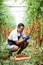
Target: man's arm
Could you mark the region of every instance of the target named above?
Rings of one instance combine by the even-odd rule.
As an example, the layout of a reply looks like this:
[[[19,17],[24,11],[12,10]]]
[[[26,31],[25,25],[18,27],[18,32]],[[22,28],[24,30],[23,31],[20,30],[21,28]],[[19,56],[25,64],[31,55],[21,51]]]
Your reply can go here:
[[[26,39],[21,39],[23,40],[18,40],[14,41],[17,42],[15,43],[19,45],[20,44],[26,41],[24,40]]]
[[[23,38],[25,39],[15,41],[17,45],[18,43],[18,45],[28,40],[29,38],[30,40],[30,36],[26,36],[26,37]]]

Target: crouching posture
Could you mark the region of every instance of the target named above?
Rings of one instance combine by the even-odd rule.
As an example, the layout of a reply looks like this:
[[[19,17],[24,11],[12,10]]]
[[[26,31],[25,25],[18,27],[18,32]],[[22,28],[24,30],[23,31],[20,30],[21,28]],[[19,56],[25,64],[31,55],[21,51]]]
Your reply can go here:
[[[13,51],[15,51],[19,49],[20,47],[20,49],[17,54],[22,53],[20,52],[28,46],[27,40],[31,37],[29,36],[25,36],[23,29],[24,31],[24,24],[20,23],[19,23],[16,29],[11,32],[9,36],[7,41],[8,43],[7,44],[7,48]],[[22,39],[19,38],[23,37],[22,38]]]

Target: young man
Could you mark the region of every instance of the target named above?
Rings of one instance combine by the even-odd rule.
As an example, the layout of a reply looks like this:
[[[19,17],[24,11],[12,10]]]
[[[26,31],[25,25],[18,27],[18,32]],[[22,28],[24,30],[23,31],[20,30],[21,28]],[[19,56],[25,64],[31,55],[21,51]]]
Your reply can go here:
[[[23,29],[24,31],[24,24],[20,23],[19,23],[16,29],[11,32],[8,38],[7,48],[13,51],[15,51],[19,49],[20,47],[20,49],[17,54],[21,53],[22,50],[26,48],[28,44],[27,41],[30,37],[31,36],[25,36]],[[20,41],[21,36],[22,38]]]

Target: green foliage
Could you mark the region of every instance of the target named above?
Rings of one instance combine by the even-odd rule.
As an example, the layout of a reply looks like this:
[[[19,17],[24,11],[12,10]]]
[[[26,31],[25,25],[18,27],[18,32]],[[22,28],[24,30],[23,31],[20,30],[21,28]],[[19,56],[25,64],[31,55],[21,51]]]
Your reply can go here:
[[[2,38],[2,34],[5,28],[9,26],[13,27],[14,29],[16,25],[15,23],[15,19],[14,18],[9,11],[10,8],[5,4],[4,5],[4,0],[0,0],[0,29],[1,27],[0,34],[0,41],[4,40]]]
[[[38,46],[36,48],[32,46],[32,42],[31,42],[31,39],[30,42],[29,41],[30,45],[26,49],[21,52],[25,54],[31,55],[31,59],[30,60],[23,60],[23,61],[19,61],[18,62],[17,61],[15,62],[15,61],[7,60],[7,58],[6,57],[8,56],[9,53],[8,49],[6,47],[5,43],[2,43],[2,41],[1,40],[3,40],[3,38],[2,38],[3,29],[5,29],[6,27],[11,26],[14,28],[15,25],[14,23],[13,24],[12,23],[10,23],[11,20],[13,22],[13,20],[15,21],[14,18],[9,14],[8,10],[9,8],[3,3],[3,0],[0,0],[0,25],[2,27],[2,30],[0,31],[0,42],[1,44],[0,44],[0,59],[1,59],[0,63],[2,65],[4,64],[4,65],[14,65],[15,64],[15,65],[18,65],[19,64],[19,65],[22,65],[20,63],[22,63],[23,65],[43,65],[43,49],[42,48],[43,48],[43,42],[42,42],[42,48]],[[33,20],[34,20],[34,22],[38,22],[39,20],[40,24],[41,24],[40,35],[43,40],[42,32],[43,31],[43,23],[41,18],[43,17],[43,11],[41,10],[41,7],[43,7],[43,0],[23,0],[26,1],[26,11],[25,11],[25,17],[24,16],[25,20],[24,21],[26,25],[30,24],[31,25]],[[37,32],[36,32],[37,30],[36,30],[36,25],[34,25],[34,30],[32,31],[33,37],[35,38],[37,34]],[[35,39],[35,43],[36,43],[36,39]],[[4,58],[5,60],[3,60]],[[14,26],[13,25],[14,24]],[[15,0],[16,1],[16,0]],[[13,20],[12,20],[13,19]],[[11,25],[12,24],[12,25]],[[6,59],[5,58],[6,58]]]
[[[25,9],[24,24],[25,24],[25,26],[29,26],[30,25],[31,26],[32,22],[34,22],[35,24],[34,24],[34,29],[32,30],[32,32],[31,32],[33,36],[32,37],[33,37],[33,40],[35,40],[36,41],[36,37],[38,32],[37,32],[37,24],[35,23],[40,22],[40,34],[39,33],[41,40],[43,39],[43,33],[42,32],[43,32],[43,22],[42,19],[43,19],[43,0],[23,0],[24,2],[26,2],[26,10]],[[38,50],[39,50],[39,48],[40,48],[40,52],[37,52],[35,50],[37,50],[37,48],[36,47],[32,49],[32,47],[31,48],[29,47],[25,50],[25,52],[23,51],[23,53],[30,54],[33,57],[30,59],[30,61],[28,61],[26,65],[29,65],[30,64],[30,65],[41,65],[42,64],[43,65],[43,61],[42,60],[43,60],[43,58],[41,54],[43,54],[42,52],[43,52],[43,50],[39,47],[39,43],[38,43],[37,47],[39,47]],[[43,41],[40,43],[43,44]],[[30,41],[31,41],[31,38]],[[41,45],[43,47],[42,45]],[[26,31],[27,31],[27,30]],[[36,43],[36,42],[35,42]],[[32,44],[32,43],[31,44]]]
[[[0,0],[0,58],[3,58],[4,56],[4,58],[8,56],[9,52],[8,49],[7,49],[5,44],[7,44],[2,42],[4,42],[3,39],[3,32],[6,28],[10,26],[10,27],[15,28],[16,24],[15,23],[15,19],[14,18],[9,11],[10,8],[5,4],[4,5],[4,0]],[[6,33],[6,35],[7,35],[7,34]],[[6,36],[6,38],[7,38],[7,37]]]
[[[40,20],[41,17],[43,17],[43,11],[41,10],[41,6],[43,10],[43,0],[28,0],[24,0],[24,3],[26,1],[26,9],[25,14],[26,12],[25,21],[24,19],[25,23],[28,23],[33,20]],[[39,18],[38,19],[38,17],[39,17]]]
[[[15,24],[15,20],[12,15],[11,17],[11,13],[7,10],[9,10],[9,7],[2,2],[0,2],[1,3],[0,6],[0,20],[2,24],[2,25],[5,29],[5,27],[7,23],[11,24],[9,23],[14,22],[14,24]],[[15,25],[14,25],[14,26],[15,26]]]
[[[17,0],[14,0],[15,3]]]
[[[42,58],[43,54],[43,50],[39,47],[35,48],[31,46],[29,46],[21,53],[27,54],[31,56],[31,59],[24,62],[24,65],[27,64],[25,65],[30,65],[28,64],[33,65],[39,65],[43,64],[43,56]],[[32,44],[31,43],[31,45],[32,45]]]
[[[30,23],[30,27],[33,21],[35,23],[34,26],[34,30],[33,28],[32,33],[33,37],[32,35],[33,39],[36,39],[37,33],[38,35],[37,28],[38,30],[37,25],[36,23],[39,22],[40,24],[40,33],[39,34],[41,39],[43,39],[43,32],[42,34],[43,30],[43,20],[42,22],[43,14],[43,0],[24,0],[22,1],[26,2],[26,7],[24,20],[24,23],[27,27]]]

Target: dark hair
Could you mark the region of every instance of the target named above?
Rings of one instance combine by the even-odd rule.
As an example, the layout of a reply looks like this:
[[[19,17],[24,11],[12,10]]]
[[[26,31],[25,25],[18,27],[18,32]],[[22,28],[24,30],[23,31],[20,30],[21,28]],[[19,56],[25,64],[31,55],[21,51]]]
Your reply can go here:
[[[24,24],[23,23],[19,23],[18,25],[19,29],[22,25],[24,28]]]

